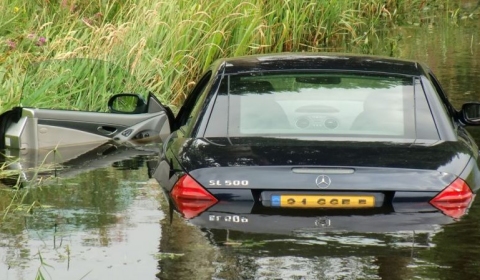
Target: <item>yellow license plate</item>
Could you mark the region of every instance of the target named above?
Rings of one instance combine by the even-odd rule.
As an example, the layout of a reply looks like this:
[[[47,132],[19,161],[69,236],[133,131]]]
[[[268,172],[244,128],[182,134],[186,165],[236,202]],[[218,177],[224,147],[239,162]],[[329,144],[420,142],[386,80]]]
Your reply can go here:
[[[280,195],[271,195],[271,205],[274,206],[285,207],[308,208],[366,208],[375,206],[375,200],[374,196],[351,195],[352,196],[334,195],[293,195],[284,194]]]

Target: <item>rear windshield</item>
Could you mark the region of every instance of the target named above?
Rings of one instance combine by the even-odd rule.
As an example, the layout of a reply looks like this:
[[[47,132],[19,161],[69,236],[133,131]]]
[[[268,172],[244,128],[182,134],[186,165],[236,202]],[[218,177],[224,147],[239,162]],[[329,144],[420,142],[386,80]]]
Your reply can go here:
[[[349,73],[326,74],[322,73],[293,73],[283,74],[273,73],[263,75],[243,75],[227,76],[222,80],[219,90],[219,95],[210,121],[217,125],[226,122],[228,136],[285,136],[290,137],[317,136],[346,137],[415,138],[414,103],[414,93],[413,78],[400,76],[372,75]]]

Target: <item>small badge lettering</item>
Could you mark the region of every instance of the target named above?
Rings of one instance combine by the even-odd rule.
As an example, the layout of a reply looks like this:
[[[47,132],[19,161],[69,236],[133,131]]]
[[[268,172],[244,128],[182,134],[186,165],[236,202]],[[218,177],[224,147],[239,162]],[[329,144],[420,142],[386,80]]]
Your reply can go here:
[[[209,180],[209,185],[212,186],[247,186],[249,185],[249,181],[247,180]]]

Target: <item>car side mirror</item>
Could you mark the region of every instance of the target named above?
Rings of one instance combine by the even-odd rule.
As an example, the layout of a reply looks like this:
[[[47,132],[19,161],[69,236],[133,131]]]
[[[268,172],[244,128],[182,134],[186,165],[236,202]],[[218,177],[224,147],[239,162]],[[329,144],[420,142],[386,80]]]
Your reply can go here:
[[[122,94],[117,94],[111,97],[108,102],[108,107],[111,113],[133,114],[137,114],[146,113],[148,109],[147,105],[145,101],[142,97],[137,94],[129,93],[120,93]]]
[[[462,105],[461,114],[462,119],[466,125],[480,125],[480,103],[476,102],[470,102]]]

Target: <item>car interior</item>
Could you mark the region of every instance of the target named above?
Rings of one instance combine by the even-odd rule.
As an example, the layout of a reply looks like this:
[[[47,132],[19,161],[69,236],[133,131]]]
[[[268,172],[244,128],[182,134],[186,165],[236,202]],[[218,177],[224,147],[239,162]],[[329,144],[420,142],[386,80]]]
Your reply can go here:
[[[399,136],[404,135],[405,126],[404,95],[410,90],[394,81],[390,84],[372,79],[372,85],[351,86],[347,83],[352,83],[345,78],[345,84],[341,84],[341,80],[335,79],[336,84],[309,84],[309,79],[298,79],[292,83],[286,83],[284,78],[280,80],[274,76],[260,79],[231,79],[230,88],[230,110],[232,115],[239,116],[232,119],[241,134],[245,135],[266,133],[281,134],[318,134],[325,135],[329,134],[372,135]]]

